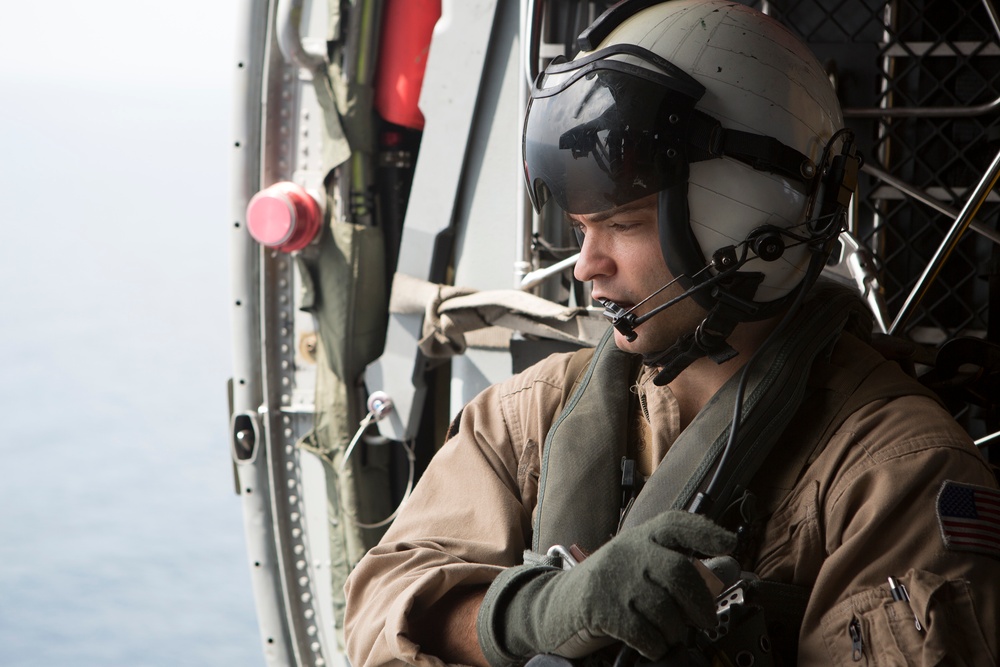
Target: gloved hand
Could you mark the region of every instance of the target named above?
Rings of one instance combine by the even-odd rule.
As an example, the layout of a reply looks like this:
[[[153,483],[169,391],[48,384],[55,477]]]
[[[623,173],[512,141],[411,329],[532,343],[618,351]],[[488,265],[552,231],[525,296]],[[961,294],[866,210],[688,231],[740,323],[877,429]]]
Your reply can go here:
[[[683,511],[669,511],[619,534],[570,571],[532,565],[511,568],[500,575],[489,588],[477,619],[478,640],[489,662],[496,667],[519,664],[527,658],[540,653],[553,653],[571,658],[581,657],[618,639],[652,661],[660,658],[672,647],[684,641],[689,625],[706,628],[716,625],[714,598],[687,554],[718,555],[730,552],[736,545],[736,536],[703,517]]]

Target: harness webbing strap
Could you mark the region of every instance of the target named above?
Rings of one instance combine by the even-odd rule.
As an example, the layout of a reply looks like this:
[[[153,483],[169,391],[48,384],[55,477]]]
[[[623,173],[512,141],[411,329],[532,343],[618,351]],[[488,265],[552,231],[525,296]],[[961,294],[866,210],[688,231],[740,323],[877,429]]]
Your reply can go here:
[[[716,519],[740,490],[745,489],[801,405],[814,360],[828,354],[850,317],[867,317],[865,307],[852,292],[834,285],[818,284],[798,315],[750,370],[750,379],[742,409],[742,424],[733,450],[722,473],[723,485],[707,515]],[[728,439],[739,378],[738,372],[714,395],[672,446],[637,498],[623,526],[636,525],[667,509],[684,509],[689,507],[696,493],[705,486]],[[870,369],[859,369],[855,371],[863,378]]]
[[[593,359],[546,438],[541,466],[532,548],[541,554],[555,544],[568,546],[574,543],[591,552],[612,537],[617,530],[621,497],[620,476],[620,460],[626,454],[627,440],[626,434],[632,396],[628,389],[639,357],[622,352],[614,345],[613,330],[609,330],[593,353]]]

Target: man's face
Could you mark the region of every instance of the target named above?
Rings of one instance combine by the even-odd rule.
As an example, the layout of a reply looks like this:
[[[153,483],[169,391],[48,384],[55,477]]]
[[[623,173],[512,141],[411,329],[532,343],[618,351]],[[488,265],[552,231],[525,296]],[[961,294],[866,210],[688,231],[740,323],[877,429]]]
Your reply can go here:
[[[654,195],[627,205],[594,215],[568,215],[569,221],[582,236],[582,250],[574,272],[575,277],[582,281],[593,281],[593,299],[608,299],[628,310],[673,280],[661,253],[657,225],[657,199]],[[685,299],[653,317],[636,329],[637,338],[631,343],[619,332],[615,331],[615,341],[620,350],[643,354],[659,352],[669,347],[683,334],[693,331],[705,316],[706,312],[691,299]],[[635,314],[641,315],[681,293],[684,289],[678,284],[674,284],[636,309]]]

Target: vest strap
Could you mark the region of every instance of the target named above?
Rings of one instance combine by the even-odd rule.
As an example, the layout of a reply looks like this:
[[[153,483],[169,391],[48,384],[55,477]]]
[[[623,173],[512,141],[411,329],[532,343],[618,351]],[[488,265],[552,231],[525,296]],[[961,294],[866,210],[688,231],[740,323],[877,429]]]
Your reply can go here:
[[[595,350],[590,364],[546,438],[541,466],[533,539],[533,552],[544,553],[552,546],[577,544],[586,551],[593,551],[617,532],[621,497],[620,478],[620,460],[626,455],[628,423],[633,395],[628,389],[638,366],[638,357],[621,351],[614,344],[613,329],[609,329]]]
[[[813,362],[822,355],[829,356],[832,347],[851,317],[865,317],[868,311],[852,292],[838,286],[819,283],[796,317],[754,364],[742,408],[742,422],[733,451],[725,462],[726,469],[721,472],[723,484],[707,514],[715,520],[747,486],[802,403]],[[706,485],[729,438],[733,410],[740,378],[737,372],[710,400],[678,438],[646,484],[625,520],[623,526],[636,525],[668,509],[687,509],[698,492]],[[863,379],[870,369],[857,369]]]

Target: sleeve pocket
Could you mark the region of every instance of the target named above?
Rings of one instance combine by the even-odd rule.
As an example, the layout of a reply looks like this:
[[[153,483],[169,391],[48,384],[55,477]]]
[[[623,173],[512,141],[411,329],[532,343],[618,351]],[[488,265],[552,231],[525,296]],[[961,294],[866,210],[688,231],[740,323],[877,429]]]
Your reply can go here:
[[[909,592],[910,600],[893,600],[886,585],[866,590],[852,596],[835,607],[822,621],[824,639],[832,664],[879,667],[921,665],[996,665],[996,658],[991,655],[967,582],[951,580],[921,570],[910,570],[901,580]]]

